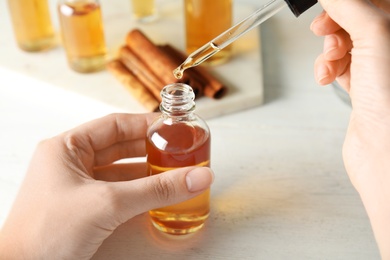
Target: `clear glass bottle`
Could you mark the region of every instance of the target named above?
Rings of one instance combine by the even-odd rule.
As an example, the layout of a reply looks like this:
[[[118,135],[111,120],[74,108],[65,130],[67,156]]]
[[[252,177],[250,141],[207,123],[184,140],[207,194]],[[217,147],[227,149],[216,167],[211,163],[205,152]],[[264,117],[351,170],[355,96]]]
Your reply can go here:
[[[168,85],[161,91],[162,101],[160,107],[162,113],[150,126],[147,132],[146,146],[148,171],[150,175],[158,174],[166,171],[181,167],[192,166],[210,166],[210,132],[206,122],[194,113],[195,105],[194,99],[195,95],[191,87],[185,84],[179,83]],[[194,198],[184,202],[162,208],[154,209],[149,212],[154,226],[159,230],[171,234],[179,235],[192,233],[200,229],[203,225],[209,214],[210,206],[210,189]]]
[[[14,33],[18,47],[25,51],[34,52],[44,50],[55,46],[56,44],[55,33],[52,24],[48,2],[47,0],[8,0],[8,5]]]
[[[100,70],[105,67],[106,59],[106,47],[104,35],[104,30],[101,9],[101,7],[98,0],[60,0],[58,6],[58,11],[61,29],[62,41],[66,52],[69,65],[73,70],[80,72],[92,72]]]

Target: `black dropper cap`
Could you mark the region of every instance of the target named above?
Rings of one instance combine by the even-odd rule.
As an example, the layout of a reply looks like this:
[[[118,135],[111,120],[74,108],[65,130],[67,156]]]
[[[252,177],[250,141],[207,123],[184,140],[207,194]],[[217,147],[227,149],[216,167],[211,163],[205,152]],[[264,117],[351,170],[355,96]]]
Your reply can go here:
[[[317,0],[285,0],[286,4],[287,3],[291,10],[294,14],[297,17],[314,5],[317,3]]]

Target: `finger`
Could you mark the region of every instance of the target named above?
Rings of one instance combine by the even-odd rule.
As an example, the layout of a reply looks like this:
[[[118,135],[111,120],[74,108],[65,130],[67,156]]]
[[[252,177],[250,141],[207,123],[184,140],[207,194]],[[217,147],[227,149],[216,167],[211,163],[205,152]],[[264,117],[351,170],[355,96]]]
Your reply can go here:
[[[351,60],[351,56],[348,52],[343,58],[338,60],[330,61],[326,59],[324,54],[322,54],[316,59],[314,67],[315,73],[315,79],[320,85],[324,85],[332,83],[337,77],[342,77],[345,73],[349,72],[350,64]]]
[[[373,31],[369,28],[377,23],[373,20],[380,17],[378,16],[383,16],[385,13],[379,9],[370,1],[364,0],[319,0],[322,6],[330,17],[335,21],[344,29],[349,32],[353,36],[357,36],[371,31]]]
[[[94,168],[93,175],[94,179],[98,180],[109,181],[107,182],[128,181],[133,180],[149,176],[147,175],[147,166],[145,162],[136,162],[134,163],[122,163],[112,164],[107,166],[99,167]]]
[[[330,61],[342,59],[347,53],[351,51],[352,47],[352,42],[351,42],[349,34],[343,30],[340,30],[332,34],[325,36],[324,43],[324,58]]]
[[[315,34],[319,36],[324,36],[330,34],[332,34],[341,29],[340,25],[333,21],[325,11],[324,11],[314,19],[310,26],[310,28],[313,32]]]
[[[157,114],[153,113],[147,114],[113,114],[91,121],[64,133],[58,137],[61,141],[64,148],[67,152],[81,161],[88,171],[91,171],[93,166],[95,166],[95,160],[94,156],[95,152],[106,148],[119,142],[128,141],[145,138],[148,125],[155,118]]]
[[[95,152],[95,161],[94,166],[103,166],[114,162],[121,159],[128,158],[139,157],[143,157],[146,155],[145,140],[143,137],[142,139],[138,139],[125,142],[116,143],[104,149]]]
[[[213,181],[214,175],[210,168],[204,167],[187,167],[169,171],[159,174],[127,182],[123,182],[105,183],[105,187],[103,190],[109,193],[105,200],[107,213],[113,216],[117,216],[118,225],[139,214],[149,210],[175,204],[192,198],[200,194],[209,188]]]
[[[100,150],[119,142],[127,141],[137,139],[145,138],[147,128],[151,121],[156,117],[156,113],[142,114],[119,114],[113,114],[91,121],[69,131],[63,134],[66,136],[73,138],[74,142],[82,147],[87,145],[91,146],[93,150]]]

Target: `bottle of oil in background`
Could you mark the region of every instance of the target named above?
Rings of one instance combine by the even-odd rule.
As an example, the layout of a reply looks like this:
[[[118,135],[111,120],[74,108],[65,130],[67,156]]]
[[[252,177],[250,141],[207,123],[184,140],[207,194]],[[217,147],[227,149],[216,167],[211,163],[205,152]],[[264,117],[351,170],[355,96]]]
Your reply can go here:
[[[148,129],[146,142],[147,160],[149,175],[157,174],[180,167],[193,166],[210,166],[210,132],[206,122],[194,113],[195,106],[194,97],[195,97],[191,87],[185,84],[179,83],[168,85],[161,91],[162,101],[160,107],[162,115],[153,122]],[[209,189],[196,197],[184,202],[169,206],[152,210],[149,213],[151,217],[153,225],[159,230],[171,234],[179,235],[192,233],[200,229],[203,225],[209,214],[210,206],[210,191]]]
[[[104,30],[101,9],[101,7],[98,0],[60,0],[58,7],[58,12],[61,29],[62,42],[65,49],[69,66],[74,70],[80,72],[92,72],[100,70],[105,67],[106,57],[106,47],[104,35]]]
[[[32,52],[40,51],[56,46],[56,41],[55,34],[52,23],[49,9],[48,0],[8,0],[8,6],[12,23],[13,29],[17,44],[22,50]]]
[[[232,26],[233,20],[232,0],[184,0],[185,33],[186,47],[187,54],[190,54],[198,49],[213,39]],[[213,56],[206,60],[204,64],[214,65],[224,63],[230,58],[232,51],[232,45],[226,47]]]
[[[134,20],[139,21],[145,23],[151,22],[157,19],[157,5],[155,0],[131,0],[131,4],[132,8],[131,7],[133,18]]]

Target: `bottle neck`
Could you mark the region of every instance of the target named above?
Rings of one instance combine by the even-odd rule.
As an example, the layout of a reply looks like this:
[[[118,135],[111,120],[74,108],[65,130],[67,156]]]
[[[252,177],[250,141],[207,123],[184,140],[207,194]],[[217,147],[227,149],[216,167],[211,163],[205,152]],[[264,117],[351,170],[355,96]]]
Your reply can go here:
[[[166,116],[174,118],[179,118],[188,117],[192,115],[195,108],[195,101],[194,103],[195,96],[194,92],[190,86],[182,83],[176,83],[165,86],[161,92],[162,101],[160,105],[160,111]]]

